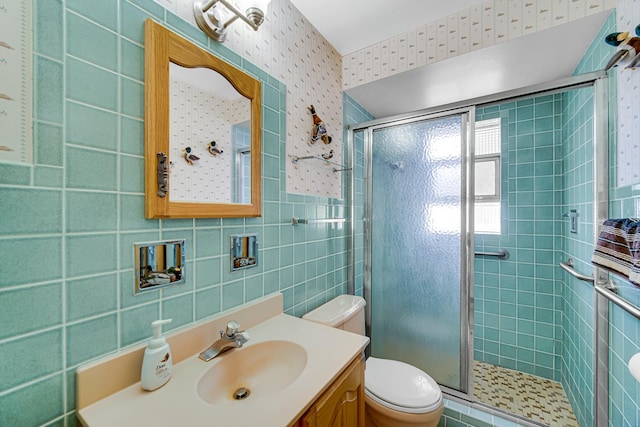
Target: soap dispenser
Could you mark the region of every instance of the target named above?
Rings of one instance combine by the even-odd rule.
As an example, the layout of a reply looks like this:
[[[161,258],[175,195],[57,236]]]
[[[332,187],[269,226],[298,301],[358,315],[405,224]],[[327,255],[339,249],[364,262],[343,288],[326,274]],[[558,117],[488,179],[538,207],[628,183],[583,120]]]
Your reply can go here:
[[[172,373],[172,358],[169,346],[162,334],[162,325],[170,323],[172,319],[158,320],[152,322],[153,336],[149,341],[148,346],[145,350],[142,366],[141,379],[141,385],[144,390],[152,391],[162,386],[169,381]]]

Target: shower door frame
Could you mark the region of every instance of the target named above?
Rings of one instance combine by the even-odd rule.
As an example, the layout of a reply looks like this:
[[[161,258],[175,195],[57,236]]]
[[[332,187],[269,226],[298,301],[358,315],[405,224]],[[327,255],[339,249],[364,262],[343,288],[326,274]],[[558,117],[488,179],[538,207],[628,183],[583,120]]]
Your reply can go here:
[[[499,104],[504,102],[546,94],[552,94],[585,87],[594,87],[594,226],[597,238],[598,226],[608,216],[609,188],[608,180],[609,164],[608,156],[609,142],[608,113],[608,74],[604,71],[596,71],[549,82],[525,87],[404,114],[348,126],[346,159],[351,171],[355,170],[355,155],[354,132],[363,132],[365,145],[371,142],[373,128],[387,127],[392,123],[401,124],[432,117],[451,115],[452,111],[470,110],[468,129],[475,129],[475,108]],[[594,427],[607,426],[608,412],[608,305],[594,290],[594,332],[594,376],[593,380],[594,396],[593,409]],[[473,360],[473,267],[465,274],[468,299],[466,321],[468,332],[469,342],[466,361],[460,363],[465,365],[468,393],[463,393],[443,387],[444,394],[451,398],[482,410],[526,425],[537,426],[509,413],[475,401],[473,397],[473,371],[470,367]],[[356,232],[355,217],[355,173],[350,173],[347,190],[349,226],[348,253],[348,293],[355,294],[356,273],[355,264]],[[363,292],[366,300],[371,287],[371,252],[367,240],[369,233],[365,233],[364,274]],[[367,335],[370,336],[371,313],[369,303],[365,308]],[[473,132],[467,131],[469,145],[466,151],[471,159],[473,155]],[[471,226],[467,231],[467,246],[473,250],[473,225],[470,219]],[[470,172],[465,182],[472,191],[473,165],[468,160]],[[594,277],[601,277],[606,274],[600,269],[594,267]],[[367,188],[365,188],[364,212],[368,210]],[[367,187],[371,184],[371,176],[364,175]],[[473,257],[469,256],[465,263],[473,266]],[[371,226],[365,222],[370,213],[363,218],[365,230]],[[473,218],[473,204],[470,199],[470,218]],[[370,160],[365,157],[365,171],[366,165]]]
[[[473,217],[473,187],[470,180],[474,173],[473,162],[468,161],[472,156],[474,143],[473,134],[470,130],[471,124],[475,122],[475,107],[471,106],[463,108],[450,110],[383,122],[369,127],[364,134],[365,160],[365,177],[366,183],[364,201],[365,218],[371,218],[373,208],[370,202],[373,193],[372,166],[373,160],[372,156],[373,134],[376,130],[454,116],[461,116],[461,177],[460,200],[461,207],[460,268],[460,347],[465,357],[461,355],[460,368],[460,382],[462,391],[440,385],[448,394],[467,399],[472,398],[473,384],[473,371],[468,365],[473,358],[473,287],[466,286],[473,278],[473,258],[468,254],[473,250],[474,240],[473,221],[469,220]],[[372,250],[365,252],[364,273],[364,296],[366,301],[371,301],[372,265]],[[367,336],[371,336],[371,314],[370,303],[365,310],[365,323]],[[372,248],[368,238],[371,234],[372,222],[366,222],[364,226],[369,231],[365,233],[365,248]]]

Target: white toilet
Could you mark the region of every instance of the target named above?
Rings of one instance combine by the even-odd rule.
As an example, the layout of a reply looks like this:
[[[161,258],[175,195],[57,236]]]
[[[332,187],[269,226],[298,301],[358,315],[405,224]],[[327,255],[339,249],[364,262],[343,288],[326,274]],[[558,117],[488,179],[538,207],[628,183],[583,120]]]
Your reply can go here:
[[[367,427],[433,427],[437,426],[443,411],[443,402],[442,393],[438,385],[428,374],[413,366],[399,361],[369,357],[366,362],[365,379],[365,406]],[[365,301],[361,297],[349,295],[341,295],[303,316],[304,319],[364,335],[365,331],[364,311]]]

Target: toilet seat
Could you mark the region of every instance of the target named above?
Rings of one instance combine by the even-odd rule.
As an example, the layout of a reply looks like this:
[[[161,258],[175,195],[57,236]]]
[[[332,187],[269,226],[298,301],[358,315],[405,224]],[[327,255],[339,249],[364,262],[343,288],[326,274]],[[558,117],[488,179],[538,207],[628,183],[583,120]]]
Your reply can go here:
[[[424,413],[436,410],[442,403],[442,393],[437,383],[427,374],[414,366],[399,361],[369,357],[366,362],[365,379],[365,392],[371,399],[388,408],[407,413]]]

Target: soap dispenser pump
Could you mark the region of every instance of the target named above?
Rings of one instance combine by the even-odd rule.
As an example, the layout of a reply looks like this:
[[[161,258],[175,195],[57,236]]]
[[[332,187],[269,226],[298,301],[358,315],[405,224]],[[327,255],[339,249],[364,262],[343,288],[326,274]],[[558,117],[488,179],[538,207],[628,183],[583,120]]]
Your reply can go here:
[[[141,376],[141,385],[144,390],[152,391],[162,386],[169,381],[172,373],[172,358],[170,348],[166,340],[162,335],[162,325],[170,323],[172,319],[158,320],[152,322],[153,336],[149,341],[148,345],[144,353]]]

